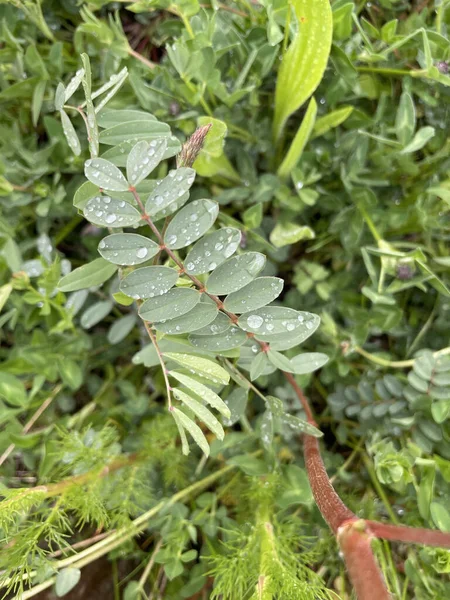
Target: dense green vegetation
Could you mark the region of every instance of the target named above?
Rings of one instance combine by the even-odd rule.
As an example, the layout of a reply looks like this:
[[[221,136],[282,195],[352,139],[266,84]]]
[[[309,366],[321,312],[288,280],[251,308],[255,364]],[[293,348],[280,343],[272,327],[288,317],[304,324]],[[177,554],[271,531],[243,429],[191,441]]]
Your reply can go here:
[[[6,597],[31,598],[52,585],[61,597],[77,585],[85,567],[106,556],[113,564],[108,597],[129,600],[197,598],[228,600],[350,599],[355,595],[337,544],[324,519],[333,527],[302,454],[319,442],[328,475],[347,506],[358,518],[450,532],[450,233],[449,4],[446,0],[424,2],[321,0],[157,1],[12,0],[0,4],[0,327],[0,586]],[[374,540],[373,548],[391,595],[397,600],[449,598],[450,550]]]

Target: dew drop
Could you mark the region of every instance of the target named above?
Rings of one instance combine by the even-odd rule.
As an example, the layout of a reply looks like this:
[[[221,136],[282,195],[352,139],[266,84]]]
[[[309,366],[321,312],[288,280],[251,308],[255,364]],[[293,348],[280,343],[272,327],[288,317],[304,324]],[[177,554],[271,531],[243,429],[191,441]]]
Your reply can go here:
[[[106,223],[111,224],[115,222],[117,218],[118,217],[114,214],[108,214],[105,218]]]
[[[141,259],[146,257],[148,253],[148,249],[145,247],[140,247],[136,252],[136,256]]]
[[[247,319],[247,325],[252,328],[256,329],[260,328],[263,323],[263,318],[258,315],[250,315]]]

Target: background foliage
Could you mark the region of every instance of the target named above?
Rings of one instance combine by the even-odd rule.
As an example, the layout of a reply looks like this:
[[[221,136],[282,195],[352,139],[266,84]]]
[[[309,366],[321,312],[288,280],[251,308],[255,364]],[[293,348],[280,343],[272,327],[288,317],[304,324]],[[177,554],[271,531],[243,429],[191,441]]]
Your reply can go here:
[[[251,382],[244,383],[232,366],[237,354],[221,352],[218,360],[234,381],[221,392],[231,414],[223,419],[226,434],[222,442],[204,430],[212,450],[207,461],[195,446],[186,458],[181,451],[178,428],[166,408],[166,385],[135,304],[126,302],[110,264],[98,261],[88,290],[57,283],[72,270],[98,259],[97,247],[105,232],[84,220],[81,212],[94,192],[82,173],[99,135],[88,118],[90,148],[81,114],[65,107],[64,88],[80,68],[91,69],[92,90],[107,89],[93,100],[97,107],[114,90],[107,109],[141,111],[139,128],[104,133],[115,124],[99,113],[100,149],[110,159],[116,145],[143,131],[149,112],[171,136],[166,156],[155,172],[162,179],[175,164],[174,156],[197,126],[214,123],[194,167],[197,173],[190,198],[210,198],[219,204],[218,225],[241,230],[240,251],[263,252],[268,258],[261,275],[283,278],[282,306],[320,315],[322,324],[301,350],[330,356],[319,371],[294,361],[296,377],[311,399],[324,438],[326,466],[342,496],[357,515],[449,530],[450,431],[449,290],[449,224],[448,11],[446,2],[333,2],[333,37],[311,30],[311,91],[302,99],[280,58],[309,14],[310,4],[265,1],[200,4],[195,1],[77,2],[30,1],[1,3],[0,136],[0,317],[2,341],[0,375],[0,452],[14,446],[2,460],[0,524],[5,549],[0,560],[5,588],[28,589],[21,576],[33,574],[35,586],[51,581],[61,596],[77,584],[82,567],[108,551],[114,567],[109,597],[140,598],[195,598],[252,598],[260,571],[272,574],[268,597],[337,597],[351,597],[342,563],[311,496],[301,458],[300,422],[283,424],[280,414],[303,418],[293,393],[273,363],[255,364],[252,345],[243,346],[237,366]],[[394,598],[443,598],[448,596],[449,552],[379,544],[377,552]],[[109,533],[75,556],[68,546]],[[76,108],[84,102],[86,79],[70,101]],[[294,72],[302,73],[290,49]],[[46,410],[27,426],[41,405]],[[273,523],[273,538],[262,524]]]

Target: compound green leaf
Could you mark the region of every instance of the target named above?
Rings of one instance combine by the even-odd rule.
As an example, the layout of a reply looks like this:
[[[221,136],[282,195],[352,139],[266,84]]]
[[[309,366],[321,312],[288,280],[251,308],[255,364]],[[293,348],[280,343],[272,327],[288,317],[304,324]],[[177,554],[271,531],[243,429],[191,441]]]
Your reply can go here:
[[[211,413],[209,409],[193,398],[178,388],[173,389],[173,391],[175,398],[180,401],[192,411],[201,421],[205,423],[210,430],[216,435],[219,440],[224,439],[224,431],[222,426],[215,416]]]
[[[217,268],[209,277],[206,283],[206,288],[209,293],[216,295],[223,295],[232,293],[237,291],[252,281],[258,273],[264,267],[266,259],[264,255],[258,252],[249,252],[229,259]]]
[[[241,238],[241,233],[238,229],[230,228],[224,228],[207,235],[196,244],[187,255],[185,262],[186,271],[191,274],[202,274],[213,270],[233,255],[239,245]]]
[[[109,279],[117,270],[117,266],[110,263],[102,258],[98,258],[91,262],[76,269],[61,279],[58,284],[58,289],[63,292],[69,292],[88,288],[100,285]]]
[[[215,383],[228,384],[230,377],[227,371],[211,360],[185,353],[181,353],[163,352],[164,356],[176,362],[182,366],[201,376],[214,382]]]
[[[129,184],[135,187],[151,173],[156,168],[163,158],[167,147],[167,138],[160,138],[148,142],[143,140],[134,145],[128,156],[126,166],[127,177]]]
[[[174,205],[178,208],[182,205],[180,203],[192,185],[195,179],[195,171],[190,168],[182,167],[178,169],[169,171],[169,173],[164,179],[159,182],[146,201],[145,208],[148,215],[153,216],[160,213],[165,216],[170,207]]]
[[[87,220],[96,225],[113,228],[118,227],[120,228],[135,225],[141,220],[141,214],[132,206],[123,200],[119,200],[108,196],[96,196],[88,201],[83,209],[83,213]]]
[[[189,340],[193,346],[200,349],[215,352],[222,352],[236,348],[244,344],[247,340],[247,335],[239,328],[233,326],[223,333],[212,335],[205,335],[197,336],[195,331],[194,335],[189,336]]]
[[[187,456],[190,452],[189,444],[186,435],[185,431],[179,418],[176,412],[172,410],[172,416],[173,416],[179,432],[181,440],[182,446],[182,453]]]
[[[294,373],[301,375],[310,373],[320,368],[326,364],[329,360],[328,356],[322,353],[314,353],[305,353],[299,354],[294,357],[290,359],[291,366]]]
[[[160,246],[148,238],[137,234],[119,233],[107,236],[98,244],[98,251],[102,257],[112,263],[118,265],[126,265],[131,266],[143,263],[157,254]]]
[[[140,308],[139,315],[143,320],[151,322],[176,319],[187,313],[199,303],[201,296],[199,292],[191,288],[176,288],[170,290],[161,296],[156,296],[145,301]]]
[[[170,135],[170,128],[167,124],[154,120],[147,120],[130,121],[121,123],[106,129],[101,132],[99,137],[100,143],[108,145],[115,146],[123,142],[132,139],[134,143],[144,140],[154,139]]]
[[[218,395],[209,388],[196,380],[184,374],[172,370],[169,375],[174,378],[195,394],[214,408],[227,418],[230,418],[230,410],[228,407]]]
[[[169,224],[165,236],[165,241],[167,246],[172,249],[179,249],[187,246],[200,238],[212,225],[218,216],[219,207],[217,203],[207,199],[195,200],[180,210]]]
[[[275,97],[274,138],[279,139],[287,118],[303,104],[319,85],[326,67],[331,47],[333,27],[331,6],[329,0],[294,0],[292,4],[298,20],[299,30],[295,38],[284,55],[277,77]]]
[[[259,277],[254,280],[236,292],[234,292],[227,296],[224,302],[224,308],[228,311],[234,313],[239,314],[260,308],[267,305],[279,296],[284,286],[284,281],[277,277]]]
[[[204,327],[214,320],[218,312],[216,304],[201,302],[193,307],[189,312],[168,321],[155,322],[154,325],[155,329],[171,335],[178,335],[191,332]]]
[[[206,456],[209,456],[210,448],[207,440],[201,429],[199,428],[197,424],[184,413],[180,410],[173,406],[171,412],[175,419],[192,437],[196,443],[200,448]]]
[[[102,158],[95,158],[85,161],[85,174],[88,180],[92,183],[108,191],[127,191],[129,188],[129,184],[120,170],[111,162]]]
[[[178,272],[174,269],[162,266],[150,266],[140,268],[135,270],[124,278],[120,285],[120,290],[126,295],[135,299],[154,298],[152,297],[164,294],[175,285],[178,278]]]

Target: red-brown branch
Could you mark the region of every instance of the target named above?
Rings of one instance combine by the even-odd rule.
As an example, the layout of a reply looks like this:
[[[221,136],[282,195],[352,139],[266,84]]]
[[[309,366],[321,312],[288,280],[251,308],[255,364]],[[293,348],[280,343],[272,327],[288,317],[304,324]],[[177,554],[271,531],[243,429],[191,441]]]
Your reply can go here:
[[[418,528],[381,523],[374,521],[365,521],[367,526],[375,537],[395,541],[399,541],[409,543],[414,543],[439,547],[444,548],[450,548],[450,533],[443,532],[424,528]]]
[[[358,600],[390,600],[391,596],[388,591],[385,582],[374,555],[371,546],[371,541],[372,537],[366,529],[364,521],[358,520],[347,523],[340,527],[337,533],[337,539],[345,560],[349,575],[357,596]]]

